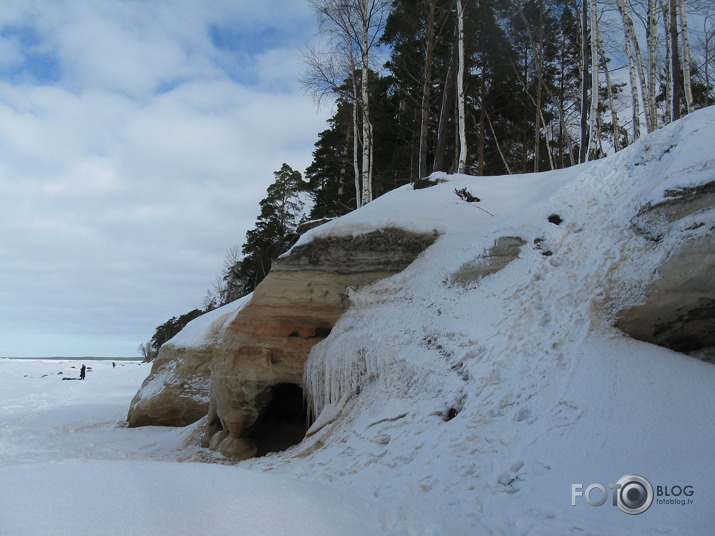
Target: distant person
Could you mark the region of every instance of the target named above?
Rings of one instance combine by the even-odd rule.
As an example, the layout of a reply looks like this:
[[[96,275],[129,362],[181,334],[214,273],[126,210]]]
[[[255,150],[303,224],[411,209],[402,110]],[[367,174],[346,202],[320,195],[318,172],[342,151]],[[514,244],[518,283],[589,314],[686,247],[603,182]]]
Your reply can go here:
[[[113,362],[112,363],[113,368],[116,368],[116,364],[117,363]]]
[[[85,378],[86,368],[84,364],[81,366],[80,373],[80,380],[84,380]]]

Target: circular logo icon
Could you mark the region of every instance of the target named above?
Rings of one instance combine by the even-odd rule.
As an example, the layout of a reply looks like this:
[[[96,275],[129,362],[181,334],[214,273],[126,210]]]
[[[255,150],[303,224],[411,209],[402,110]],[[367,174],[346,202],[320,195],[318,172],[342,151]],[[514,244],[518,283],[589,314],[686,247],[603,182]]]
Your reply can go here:
[[[617,505],[622,512],[633,515],[643,513],[651,506],[654,496],[653,487],[647,479],[639,475],[630,474],[623,477],[617,482],[620,486],[617,490]]]

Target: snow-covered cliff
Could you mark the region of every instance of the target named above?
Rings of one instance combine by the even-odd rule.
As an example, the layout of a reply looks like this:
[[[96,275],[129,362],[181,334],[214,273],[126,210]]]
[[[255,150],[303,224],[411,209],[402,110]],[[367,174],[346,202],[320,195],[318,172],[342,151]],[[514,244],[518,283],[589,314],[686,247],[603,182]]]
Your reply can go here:
[[[356,236],[386,228],[437,234],[439,238],[400,273],[345,292],[350,304],[327,336],[314,346],[305,365],[303,384],[314,421],[304,441],[284,452],[242,462],[249,467],[275,471],[354,490],[393,506],[383,523],[386,534],[704,534],[711,529],[714,490],[711,442],[715,429],[709,410],[715,403],[715,367],[711,364],[715,311],[715,205],[712,200],[715,177],[715,107],[691,115],[647,137],[613,157],[560,171],[505,177],[434,176],[438,183],[428,189],[401,188],[342,218],[306,233],[296,247],[327,238]],[[574,484],[607,486],[632,473],[644,476],[658,489],[691,486],[690,503],[669,503],[660,495],[642,515],[626,515],[608,500],[598,508],[572,492]],[[233,359],[233,374],[241,376],[241,360]],[[468,202],[458,191],[466,191],[480,201]]]

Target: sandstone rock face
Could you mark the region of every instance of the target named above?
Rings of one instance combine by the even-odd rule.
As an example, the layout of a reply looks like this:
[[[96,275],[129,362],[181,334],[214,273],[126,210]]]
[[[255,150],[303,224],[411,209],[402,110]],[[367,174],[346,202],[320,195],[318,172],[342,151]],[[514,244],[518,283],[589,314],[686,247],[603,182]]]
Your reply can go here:
[[[225,455],[240,458],[252,457],[261,450],[261,439],[253,436],[260,425],[267,407],[272,402],[277,386],[286,385],[302,386],[304,364],[313,345],[327,336],[335,322],[348,306],[347,291],[349,287],[359,287],[403,270],[437,238],[432,234],[420,234],[394,229],[387,229],[353,237],[323,237],[295,247],[275,263],[266,279],[258,285],[251,300],[226,327],[213,353],[208,421],[202,445],[219,451]]]
[[[711,236],[702,236],[686,242],[658,269],[658,278],[647,287],[645,303],[628,309],[622,312],[617,323],[618,327],[635,338],[685,352],[715,346],[715,237]]]
[[[637,232],[655,243],[655,248],[670,233],[680,232],[673,225],[687,217],[694,222],[687,229],[692,235],[681,243],[667,258],[658,269],[656,278],[649,284],[645,292],[643,303],[620,312],[616,326],[636,338],[685,352],[715,346],[715,235],[712,223],[715,219],[715,181],[696,188],[683,188],[665,193],[668,200],[642,208],[632,222]]]
[[[223,329],[226,322],[231,320],[250,297],[246,297],[233,303],[210,312],[190,322],[182,332],[162,346],[157,357],[153,362],[151,372],[131,402],[128,417],[128,423],[130,427],[150,425],[167,426],[185,426],[194,422],[205,416],[208,410],[210,375],[214,346]]]
[[[451,282],[459,284],[466,285],[478,282],[482,278],[497,272],[503,268],[518,257],[522,247],[527,242],[519,237],[515,237],[505,236],[498,239],[495,243],[485,254],[462,266],[459,271],[455,272],[451,277]]]
[[[151,372],[131,402],[128,418],[129,427],[152,425],[167,426],[185,426],[194,422],[206,415],[208,404],[209,387],[212,352],[211,348],[199,349],[178,348],[168,343],[161,347],[159,354],[153,363]]]

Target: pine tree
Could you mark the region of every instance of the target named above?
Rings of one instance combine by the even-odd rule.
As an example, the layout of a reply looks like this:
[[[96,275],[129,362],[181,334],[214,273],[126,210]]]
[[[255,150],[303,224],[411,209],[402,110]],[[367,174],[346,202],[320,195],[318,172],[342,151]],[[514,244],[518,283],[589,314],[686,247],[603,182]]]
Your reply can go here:
[[[313,161],[306,171],[307,184],[306,188],[313,201],[309,219],[333,218],[342,215],[356,208],[356,194],[352,168],[353,130],[351,126],[352,118],[350,103],[346,102],[342,99],[338,99],[335,113],[329,120],[330,128],[320,133],[313,154]]]
[[[267,189],[267,195],[260,203],[261,210],[254,229],[248,231],[242,250],[244,257],[238,270],[239,277],[246,290],[250,292],[264,279],[270,270],[273,261],[281,254],[291,247],[297,238],[295,232],[301,216],[304,204],[298,195],[306,188],[300,173],[284,163],[279,171],[274,172],[275,180]]]

